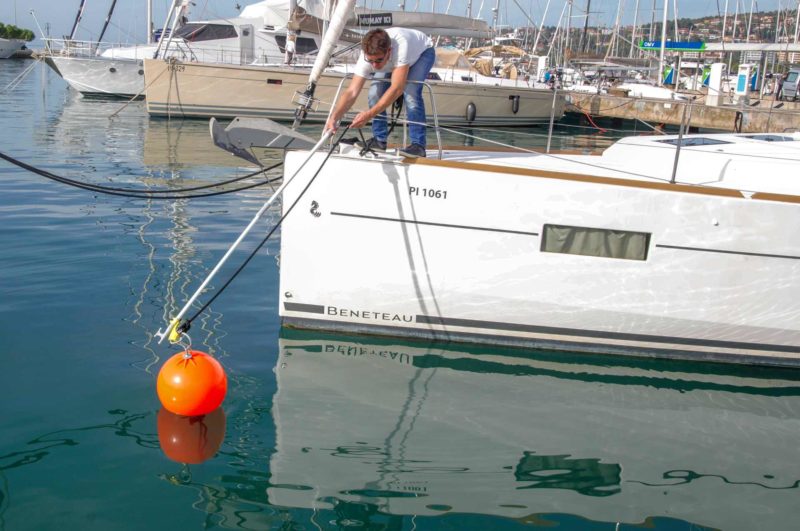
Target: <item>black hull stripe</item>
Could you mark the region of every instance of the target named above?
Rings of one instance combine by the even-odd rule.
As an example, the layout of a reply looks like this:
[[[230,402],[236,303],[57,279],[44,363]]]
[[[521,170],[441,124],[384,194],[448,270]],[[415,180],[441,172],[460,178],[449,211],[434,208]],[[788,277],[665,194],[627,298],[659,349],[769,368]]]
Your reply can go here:
[[[562,341],[569,341],[568,337],[578,337],[641,342],[701,347],[773,352],[780,352],[800,354],[800,345],[793,346],[746,342],[713,340],[670,336],[662,336],[615,332],[605,332],[579,329],[476,320],[456,318],[449,318],[421,315],[416,315],[416,322],[420,324],[474,328],[553,335],[563,337]],[[284,302],[284,308],[288,311],[317,314],[325,314],[325,305],[319,305]],[[339,321],[329,321],[335,323]]]
[[[715,249],[681,246],[661,244],[656,244],[655,247],[660,248],[704,252],[708,252],[724,254],[729,254],[747,256],[751,256],[786,259],[799,260],[800,256],[784,255],[760,253]]]
[[[800,346],[773,345],[769,344],[701,339],[670,336],[661,336],[615,332],[606,332],[578,329],[555,327],[477,320],[417,315],[416,322],[425,324],[501,330],[565,336],[657,343],[704,347],[796,353],[800,353]]]
[[[450,224],[403,219],[345,213],[339,212],[331,212],[331,215],[364,219],[395,222],[422,225],[443,227],[484,231],[515,234],[534,236],[540,236],[535,232],[518,231],[485,227],[471,226]]]
[[[284,302],[284,307],[286,311],[306,312],[304,313],[325,314],[325,306],[321,305],[305,304],[289,302]]]

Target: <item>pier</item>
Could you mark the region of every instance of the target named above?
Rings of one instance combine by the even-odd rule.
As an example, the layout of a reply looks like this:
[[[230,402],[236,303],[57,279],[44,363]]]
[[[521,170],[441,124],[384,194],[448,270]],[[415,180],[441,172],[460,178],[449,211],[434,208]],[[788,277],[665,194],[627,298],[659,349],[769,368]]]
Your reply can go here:
[[[633,120],[640,120],[653,125],[669,125],[680,126],[683,122],[693,129],[704,129],[750,133],[763,132],[783,132],[800,128],[800,104],[763,99],[752,101],[748,104],[716,106],[707,105],[701,101],[644,99],[604,94],[596,95],[591,94],[569,93],[565,111],[593,117]]]

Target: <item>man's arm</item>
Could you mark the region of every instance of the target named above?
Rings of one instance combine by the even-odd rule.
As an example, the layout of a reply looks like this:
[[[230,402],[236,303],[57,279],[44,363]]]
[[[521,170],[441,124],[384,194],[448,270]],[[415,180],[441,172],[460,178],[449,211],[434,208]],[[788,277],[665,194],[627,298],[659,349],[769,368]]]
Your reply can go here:
[[[403,92],[405,88],[410,67],[410,65],[402,65],[393,69],[391,77],[391,85],[375,105],[371,108],[356,115],[350,127],[359,128],[364,126],[373,118],[392,104]]]
[[[364,85],[365,78],[355,74],[348,87],[342,94],[330,115],[326,123],[325,130],[335,131],[337,123],[341,118],[351,107],[357,98]]]

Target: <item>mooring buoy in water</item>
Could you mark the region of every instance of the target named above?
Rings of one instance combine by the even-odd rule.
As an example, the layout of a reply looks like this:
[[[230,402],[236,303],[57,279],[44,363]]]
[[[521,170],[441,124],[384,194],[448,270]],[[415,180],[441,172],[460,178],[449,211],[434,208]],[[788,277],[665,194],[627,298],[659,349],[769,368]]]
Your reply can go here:
[[[165,455],[170,459],[177,462],[189,464],[199,464],[216,455],[224,439],[226,422],[224,408],[220,407],[205,416],[188,417],[177,415],[163,408],[157,414],[157,428],[160,447]]]
[[[208,414],[218,408],[224,400],[227,389],[227,377],[220,363],[207,353],[194,350],[186,350],[173,356],[166,361],[159,372],[157,383],[157,393],[164,408],[173,413],[185,416],[196,416]]]

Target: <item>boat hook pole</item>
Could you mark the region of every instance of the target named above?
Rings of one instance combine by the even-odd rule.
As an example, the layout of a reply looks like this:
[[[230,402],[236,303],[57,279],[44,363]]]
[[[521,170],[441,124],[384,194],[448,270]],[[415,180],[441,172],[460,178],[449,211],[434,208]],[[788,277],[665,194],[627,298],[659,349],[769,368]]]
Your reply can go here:
[[[306,158],[292,176],[284,181],[281,185],[260,209],[240,235],[180,311],[177,316],[172,319],[165,330],[158,329],[155,335],[160,345],[166,337],[172,344],[177,343],[186,330],[182,326],[182,319],[215,275],[269,207],[300,172],[312,157],[334,132],[330,130],[326,130],[319,141],[311,150]]]

